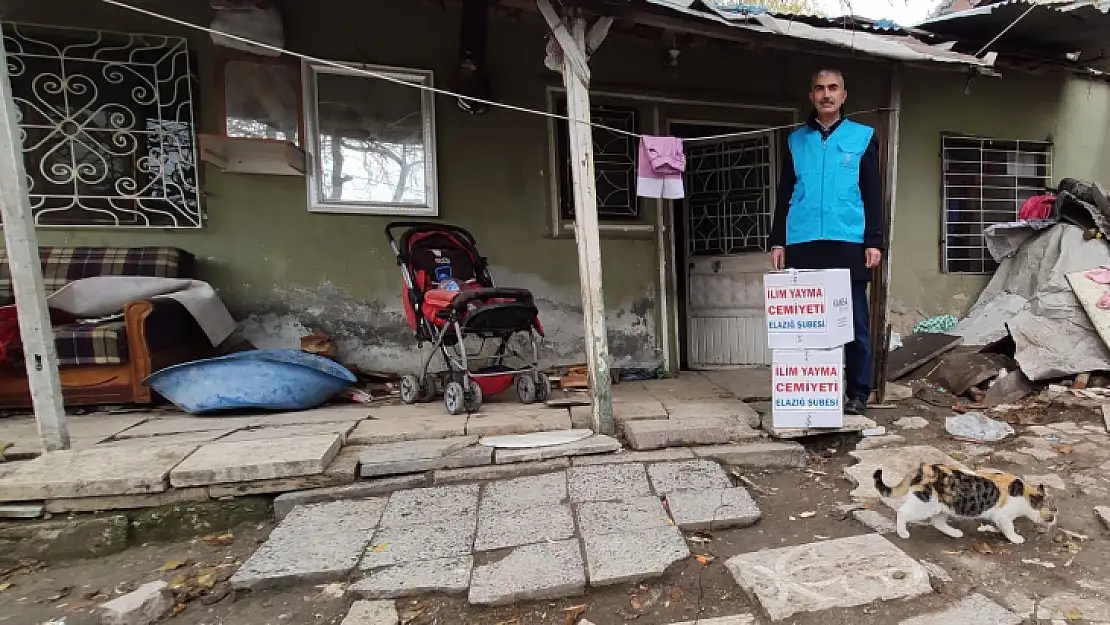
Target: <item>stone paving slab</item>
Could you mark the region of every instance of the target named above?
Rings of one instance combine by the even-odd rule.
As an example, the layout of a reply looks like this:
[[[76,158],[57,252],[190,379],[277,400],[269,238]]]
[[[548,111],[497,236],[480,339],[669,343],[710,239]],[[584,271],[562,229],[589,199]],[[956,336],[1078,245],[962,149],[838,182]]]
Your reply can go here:
[[[620,501],[592,502],[583,503],[577,506],[578,527],[582,534],[594,536],[614,533],[635,531],[670,526],[670,519],[662,503],[657,497],[649,496]]]
[[[928,574],[924,567],[885,538],[876,533],[741,554],[728,559],[725,564],[743,590],[755,604],[761,608],[773,623],[803,612],[817,612],[834,608],[849,608],[874,602],[910,598],[932,593]]]
[[[100,448],[112,446],[125,446],[134,447],[138,446],[157,447],[184,445],[200,445],[218,440],[232,433],[235,429],[216,429],[191,432],[139,437],[112,438],[97,443],[96,447]]]
[[[710,460],[688,460],[690,461],[666,462],[654,464],[647,467],[649,478],[654,491],[658,495],[665,495],[677,491],[722,489],[731,487],[732,483],[728,476],[718,463]]]
[[[684,530],[714,530],[732,527],[744,527],[752,525],[760,520],[762,515],[761,511],[746,489],[739,487],[730,487],[722,489],[671,492],[666,496],[667,504],[677,526]]]
[[[370,445],[415,440],[425,440],[464,436],[466,432],[467,415],[449,415],[445,413],[441,403],[423,404],[404,407],[411,409],[408,418],[378,418],[375,408],[375,418],[363,421],[349,434],[347,440],[349,444]],[[434,405],[436,414],[429,414]],[[422,410],[430,412],[425,414]]]
[[[0,501],[34,501],[38,500],[157,493],[167,490],[167,475],[196,449],[194,445],[160,448],[97,448],[50,452],[23,464],[15,471],[0,479]]]
[[[474,551],[486,551],[573,538],[576,531],[570,505],[560,504],[558,505],[538,505],[512,510],[499,509],[483,510],[479,515],[477,536],[474,541]]]
[[[963,465],[935,447],[927,446],[898,447],[848,452],[860,462],[844,469],[844,475],[858,486],[849,494],[855,499],[881,499],[874,485],[873,475],[876,469],[882,469],[884,480],[888,485],[895,485],[907,474],[923,462]]]
[[[264,589],[304,583],[322,583],[343,580],[355,569],[370,539],[370,531],[355,530],[335,533],[322,533],[306,536],[289,533],[281,534],[268,540],[249,558],[229,581],[235,589]]]
[[[222,438],[220,442],[233,442],[318,435],[325,434],[341,434],[346,441],[346,436],[361,422],[357,421],[341,421],[278,426],[265,426],[253,425],[248,428],[238,430]]]
[[[598,535],[584,534],[583,541],[590,587],[597,587],[634,582],[661,576],[669,566],[690,556],[690,551],[679,529],[673,526],[666,526],[635,531]]]
[[[348,500],[316,503],[297,507],[286,516],[271,533],[270,538],[289,536],[313,536],[319,534],[355,532],[364,532],[369,534],[377,525],[386,505],[387,498],[380,498]]]
[[[142,423],[149,417],[147,413],[133,413],[120,415],[100,414],[79,416],[73,415],[67,417],[67,424],[71,441],[71,449],[76,450],[88,448],[123,431]],[[5,452],[10,456],[33,454],[42,454],[42,446],[36,422],[33,416],[15,416],[0,419],[0,440],[14,445]]]
[[[567,430],[571,429],[571,421],[569,411],[565,408],[550,408],[542,406],[517,404],[488,404],[483,406],[481,413],[470,415],[466,425],[466,435],[482,436],[522,434],[545,431]]]
[[[975,593],[961,600],[942,611],[918,616],[901,621],[900,625],[1019,625],[1024,622],[1023,618],[1013,613],[979,593]]]
[[[510,510],[558,504],[566,501],[568,495],[567,476],[565,470],[533,476],[526,476],[487,484],[483,492],[480,511],[484,514],[491,511],[502,510]]]
[[[34,519],[42,516],[45,510],[44,503],[22,503],[20,504],[0,504],[0,519]]]
[[[192,487],[188,488],[171,489],[158,493],[143,494],[69,498],[50,500],[45,501],[45,511],[52,514],[58,514],[151,508],[177,504],[203,502],[210,499],[209,489],[205,487]]]
[[[427,440],[418,440],[366,446],[360,457],[360,474],[363,478],[412,473],[437,469],[462,468],[492,464],[494,449],[477,444],[477,437],[469,436]]]
[[[468,600],[473,605],[502,605],[523,601],[569,597],[584,594],[586,582],[580,548],[577,540],[567,540],[519,547],[500,560],[476,567],[473,572]]]
[[[399,490],[423,486],[426,482],[426,478],[422,473],[417,475],[393,477],[362,481],[357,483],[325,488],[285,493],[275,498],[273,504],[275,518],[280,521],[296,507],[323,502],[365,498],[377,495],[387,494]]]
[[[500,448],[495,451],[494,457],[496,464],[503,464],[530,461],[536,461],[564,457],[612,453],[622,450],[622,444],[616,439],[606,435],[596,434],[583,439],[565,444],[531,448]]]
[[[355,601],[340,625],[398,625],[400,619],[394,601]]]
[[[459,558],[446,558],[396,565],[376,571],[354,583],[348,589],[348,593],[354,596],[369,599],[391,599],[407,597],[430,593],[456,594],[466,592],[470,585],[474,557],[467,555]]]
[[[694,456],[713,460],[735,466],[757,468],[803,468],[806,464],[806,450],[801,444],[794,442],[774,442],[768,441],[698,447],[690,448]]]
[[[465,468],[436,470],[432,472],[432,483],[438,485],[474,481],[498,480],[563,470],[569,468],[571,462],[570,458],[558,458],[549,460]]]
[[[476,515],[472,513],[465,516],[421,524],[380,528],[374,532],[371,542],[359,565],[362,570],[367,570],[404,563],[465,556],[470,554],[474,542],[476,526]]]
[[[669,418],[673,420],[681,420],[693,418],[714,417],[720,417],[754,429],[760,426],[761,420],[759,413],[742,401],[734,399],[726,400],[717,401],[681,401],[671,404],[664,402]]]
[[[305,476],[323,473],[325,469],[337,455],[342,445],[342,437],[337,434],[324,434],[314,436],[211,443],[203,446],[170,472],[170,483],[176,487],[197,486]]]
[[[586,467],[573,467],[567,471],[568,494],[572,502],[577,503],[596,501],[617,500],[650,495],[651,491],[644,464],[612,464]]]
[[[624,432],[630,447],[637,450],[652,450],[675,446],[722,444],[730,442],[734,437],[734,433],[738,428],[737,424],[727,419],[716,417],[702,417],[677,420],[654,420],[632,421],[625,424]]]
[[[479,486],[474,484],[422,488],[395,492],[390,496],[388,504],[380,522],[383,527],[398,527],[464,518],[475,518],[478,506]]]
[[[623,450],[617,453],[600,455],[575,457],[571,461],[574,466],[593,466],[607,464],[630,463],[630,462],[645,463],[692,459],[696,456],[690,448],[670,448],[660,450],[644,451]]]
[[[670,624],[673,625],[758,625],[754,617],[749,614],[742,614],[740,615],[734,615],[710,618],[701,618],[696,621],[686,621]]]
[[[865,417],[851,415],[845,416],[843,428],[814,428],[810,429],[800,428],[774,428],[769,418],[762,426],[776,439],[795,439],[827,434],[860,432],[864,430],[877,427],[877,422]]]

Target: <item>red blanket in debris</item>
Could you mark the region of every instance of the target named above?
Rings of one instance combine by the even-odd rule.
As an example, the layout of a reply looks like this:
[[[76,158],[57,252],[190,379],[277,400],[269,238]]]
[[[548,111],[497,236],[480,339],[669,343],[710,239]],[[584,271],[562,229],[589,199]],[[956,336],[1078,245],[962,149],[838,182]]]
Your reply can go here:
[[[1050,194],[1032,196],[1024,202],[1019,211],[1019,220],[1048,219],[1052,214],[1055,200],[1055,196]]]
[[[18,321],[16,304],[5,306],[0,306],[0,363],[8,362],[11,349],[21,345],[20,331]],[[53,326],[71,323],[77,320],[72,315],[53,308],[48,308]]]

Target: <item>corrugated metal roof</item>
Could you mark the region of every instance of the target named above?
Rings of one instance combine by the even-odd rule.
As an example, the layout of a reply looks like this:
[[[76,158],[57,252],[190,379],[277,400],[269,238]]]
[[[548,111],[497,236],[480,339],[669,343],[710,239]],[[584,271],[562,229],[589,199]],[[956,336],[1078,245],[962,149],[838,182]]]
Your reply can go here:
[[[717,2],[701,0],[645,0],[650,4],[668,8],[687,16],[699,18],[741,29],[831,45],[876,57],[908,62],[959,64],[970,66],[987,67],[990,63],[971,55],[953,52],[940,45],[934,46],[908,35],[890,34],[834,26],[830,20],[820,17],[828,26],[816,26],[794,15],[777,14],[766,11],[746,12],[720,9]]]
[[[1110,0],[1079,2],[1071,0],[1059,2],[1034,2],[1030,0],[1003,0],[990,4],[934,17],[918,25],[920,29],[964,42],[969,46],[986,44],[1009,26],[1013,25],[998,41],[998,48],[1018,49],[1032,47],[1045,51],[1063,54],[1088,49],[1105,47],[1110,31]]]

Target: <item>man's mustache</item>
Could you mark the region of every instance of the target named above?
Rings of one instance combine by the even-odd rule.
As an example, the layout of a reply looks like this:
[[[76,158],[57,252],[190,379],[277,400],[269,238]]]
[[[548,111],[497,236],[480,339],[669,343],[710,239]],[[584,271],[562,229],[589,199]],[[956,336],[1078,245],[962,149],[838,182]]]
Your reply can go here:
[[[821,100],[822,105],[823,104],[830,104],[834,103],[834,100],[830,98],[826,98]]]

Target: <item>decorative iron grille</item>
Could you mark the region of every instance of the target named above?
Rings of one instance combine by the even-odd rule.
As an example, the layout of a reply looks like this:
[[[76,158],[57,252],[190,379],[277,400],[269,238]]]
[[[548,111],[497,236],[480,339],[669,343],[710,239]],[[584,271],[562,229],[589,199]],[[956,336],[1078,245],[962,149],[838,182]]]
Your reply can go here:
[[[199,189],[190,55],[184,38],[47,27],[5,23],[2,27],[27,174],[31,207],[36,225],[57,227],[198,228],[204,225]]]
[[[686,144],[687,168],[685,177],[686,191],[688,253],[693,256],[731,255],[743,253],[766,251],[771,223],[772,165],[772,152],[769,134],[743,139],[724,140],[710,143],[694,142]]]
[[[998,266],[985,247],[984,231],[988,226],[1015,221],[1024,201],[1052,186],[1052,168],[1053,144],[1040,141],[1024,141],[945,135],[942,139],[943,194],[942,223],[943,227],[942,266],[946,273],[984,274],[993,272]]]
[[[592,131],[595,183],[597,198],[598,219],[626,221],[639,218],[639,206],[635,190],[638,144],[637,138],[594,126]],[[556,158],[558,177],[558,196],[561,219],[574,220],[573,180],[570,164],[570,154],[568,124],[565,120],[556,120]],[[634,133],[638,132],[638,114],[637,109],[594,104],[591,108],[591,122],[605,126]],[[566,100],[560,97],[555,103],[555,112],[560,115],[567,115]]]

